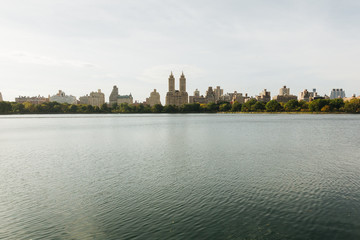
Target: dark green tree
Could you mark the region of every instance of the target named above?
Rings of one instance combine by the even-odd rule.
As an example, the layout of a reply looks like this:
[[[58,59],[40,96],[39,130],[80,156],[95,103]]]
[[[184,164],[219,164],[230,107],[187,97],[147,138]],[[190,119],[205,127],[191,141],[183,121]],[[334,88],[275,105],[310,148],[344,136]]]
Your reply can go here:
[[[164,107],[160,104],[155,104],[155,105],[151,107],[151,111],[154,113],[161,113],[163,111]]]
[[[294,99],[292,100],[291,100],[286,103],[285,102],[284,108],[286,112],[298,111],[300,110],[300,106],[298,101]]]
[[[226,102],[219,105],[219,111],[222,112],[226,112],[230,111],[232,107],[230,103]]]
[[[268,102],[265,107],[267,112],[278,112],[283,110],[283,108],[280,103],[275,100],[272,100]]]

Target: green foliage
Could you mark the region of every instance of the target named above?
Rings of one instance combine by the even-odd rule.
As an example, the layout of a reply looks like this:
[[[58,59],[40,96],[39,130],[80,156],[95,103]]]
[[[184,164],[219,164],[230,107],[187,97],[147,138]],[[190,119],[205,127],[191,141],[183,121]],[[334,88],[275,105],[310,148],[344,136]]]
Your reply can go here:
[[[300,102],[294,99],[292,100],[291,100],[286,103],[285,103],[284,107],[285,111],[290,112],[295,111],[299,111],[301,109],[300,104]]]
[[[330,100],[329,106],[330,110],[331,111],[338,111],[343,110],[343,109],[345,105],[345,104],[343,100],[344,99],[338,98],[336,99],[334,99]]]
[[[268,102],[265,107],[267,112],[278,112],[283,110],[283,108],[281,104],[275,100],[272,100]]]
[[[360,113],[360,99],[354,99],[344,103],[343,99],[335,99],[331,100],[325,99],[319,99],[308,103],[304,101],[300,101],[292,100],[283,105],[275,100],[272,100],[266,103],[252,99],[243,104],[236,102],[232,104],[227,102],[202,104],[196,103],[188,104],[184,104],[180,107],[173,105],[162,106],[161,104],[157,104],[151,107],[145,104],[133,104],[123,103],[119,105],[114,103],[111,108],[106,104],[99,106],[66,104],[62,104],[55,102],[47,102],[37,105],[29,103],[18,103],[0,102],[0,114],[33,114],[68,113],[83,113],[87,114],[94,113],[198,113],[233,112],[266,112],[298,111],[330,112]]]
[[[199,103],[193,103],[191,104],[184,104],[179,108],[180,112],[187,113],[197,113],[201,112],[200,105]]]
[[[240,103],[236,101],[232,104],[231,108],[231,112],[240,112],[242,107],[242,103],[241,105]]]
[[[345,102],[344,107],[344,111],[348,113],[360,113],[360,99],[352,99],[352,100]]]
[[[265,103],[263,102],[258,101],[256,102],[254,103],[256,104],[251,105],[251,111],[260,112],[264,111],[265,109]]]
[[[316,100],[315,100],[311,102],[310,102],[309,106],[309,110],[313,112],[320,112],[322,108],[326,106],[327,105],[329,105],[330,101],[331,100],[325,99],[318,99]]]
[[[252,110],[252,105],[253,105],[258,101],[255,99],[250,99],[250,100],[243,104],[241,110],[243,112],[251,112]]]
[[[221,103],[223,104],[219,105],[219,111],[222,112],[228,112],[232,107],[230,103],[226,102],[227,103]]]
[[[206,111],[209,112],[215,112],[219,111],[219,106],[213,102],[206,104]]]
[[[155,113],[159,113],[163,112],[164,107],[160,104],[155,104],[151,109],[152,112]]]
[[[178,112],[178,107],[174,105],[166,105],[163,110],[165,113],[174,113]]]
[[[6,114],[12,112],[12,104],[8,102],[0,102],[0,114]]]

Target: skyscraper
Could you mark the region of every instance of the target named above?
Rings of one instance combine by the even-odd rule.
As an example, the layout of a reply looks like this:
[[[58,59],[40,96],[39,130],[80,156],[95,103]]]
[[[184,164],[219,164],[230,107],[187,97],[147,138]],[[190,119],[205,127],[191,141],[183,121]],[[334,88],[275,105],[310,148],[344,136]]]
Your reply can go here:
[[[187,104],[188,102],[188,94],[186,91],[186,79],[183,72],[181,76],[180,75],[179,84],[179,89],[181,90],[175,90],[175,79],[172,72],[171,73],[168,80],[169,88],[168,87],[169,91],[167,92],[166,99],[166,105],[173,105],[180,106],[183,104]]]

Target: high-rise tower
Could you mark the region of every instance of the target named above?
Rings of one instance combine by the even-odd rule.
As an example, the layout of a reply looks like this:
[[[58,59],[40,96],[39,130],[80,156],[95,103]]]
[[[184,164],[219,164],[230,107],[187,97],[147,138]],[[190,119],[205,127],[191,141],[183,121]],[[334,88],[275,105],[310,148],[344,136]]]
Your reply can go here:
[[[172,73],[171,71],[171,73],[168,80],[169,86],[169,90],[166,95],[166,105],[173,105],[180,106],[188,103],[188,94],[186,91],[186,79],[183,73],[182,74],[180,78],[180,90],[175,90],[175,79]]]
[[[117,103],[118,93],[118,89],[116,85],[112,87],[114,88],[113,89],[109,97],[109,103],[111,107],[114,103]]]
[[[186,79],[183,72],[182,73],[182,74],[179,81],[180,83],[180,92],[186,92]]]
[[[169,92],[175,92],[175,79],[172,72],[171,73],[169,77],[168,82]]]

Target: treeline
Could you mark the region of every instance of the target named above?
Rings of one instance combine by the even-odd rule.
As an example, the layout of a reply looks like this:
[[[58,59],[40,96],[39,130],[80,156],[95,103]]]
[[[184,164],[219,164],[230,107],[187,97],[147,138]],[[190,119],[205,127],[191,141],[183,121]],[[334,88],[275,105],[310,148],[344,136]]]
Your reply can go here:
[[[252,99],[243,104],[236,102],[232,104],[228,102],[202,104],[196,103],[179,106],[170,105],[164,106],[158,104],[151,107],[149,105],[141,104],[130,104],[124,103],[119,105],[115,104],[110,107],[106,104],[104,104],[100,107],[88,105],[61,104],[56,102],[49,102],[36,105],[28,103],[0,102],[0,114],[44,114],[57,113],[61,114],[66,113],[147,113],[205,113],[228,112],[331,112],[360,113],[360,99],[353,99],[350,101],[345,102],[341,99],[335,99],[331,100],[327,99],[320,99],[309,102],[292,100],[284,104],[273,100],[266,103]]]

